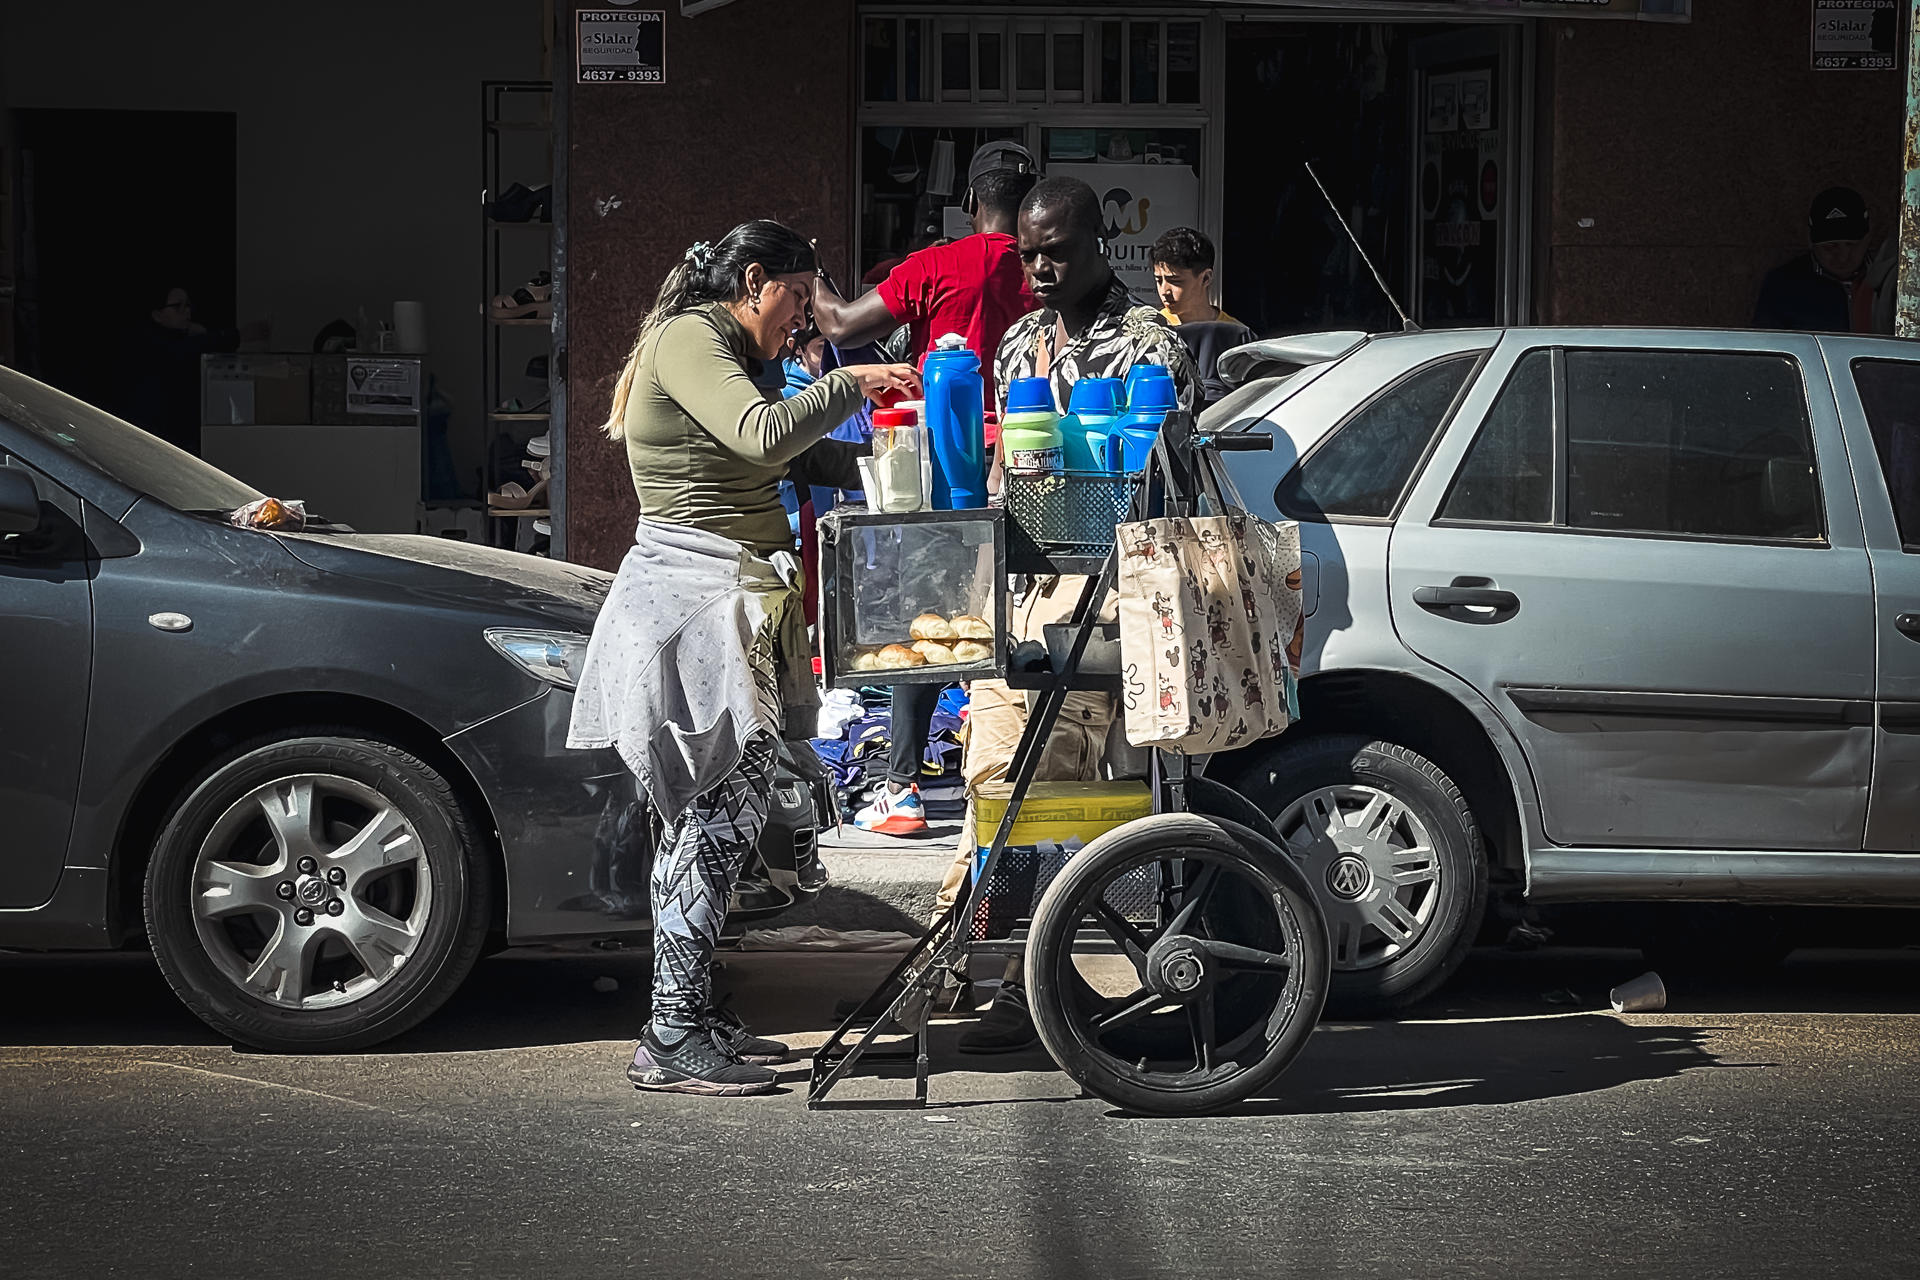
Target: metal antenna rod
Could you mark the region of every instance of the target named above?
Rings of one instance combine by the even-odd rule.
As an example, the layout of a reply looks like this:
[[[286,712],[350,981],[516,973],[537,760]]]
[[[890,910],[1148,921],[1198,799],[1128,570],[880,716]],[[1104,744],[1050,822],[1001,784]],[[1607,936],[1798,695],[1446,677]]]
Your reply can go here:
[[[1305,162],[1304,167],[1312,178],[1362,260],[1366,264],[1376,283],[1402,321],[1404,331],[1419,331],[1419,326],[1414,323],[1397,301],[1354,233],[1309,162]]]

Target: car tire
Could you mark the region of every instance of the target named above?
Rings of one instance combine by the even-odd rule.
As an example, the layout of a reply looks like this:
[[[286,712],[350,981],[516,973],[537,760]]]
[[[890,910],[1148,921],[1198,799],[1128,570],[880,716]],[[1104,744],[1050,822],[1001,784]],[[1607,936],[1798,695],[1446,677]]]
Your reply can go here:
[[[1335,955],[1326,1015],[1346,1018],[1382,1016],[1416,1003],[1444,985],[1474,945],[1489,897],[1487,858],[1477,824],[1459,787],[1433,762],[1404,746],[1359,735],[1324,735],[1277,743],[1263,760],[1234,774],[1238,790],[1271,818],[1287,850],[1304,871],[1326,915]],[[1321,835],[1336,815],[1364,817],[1379,796],[1388,827],[1383,840],[1361,841],[1352,833],[1336,841]],[[1396,860],[1394,854],[1424,846],[1431,857]],[[1428,878],[1399,886],[1388,874]],[[1397,942],[1383,925],[1407,934]]]
[[[494,881],[475,826],[447,779],[417,756],[389,743],[324,731],[240,747],[202,772],[165,823],[146,872],[145,913],[149,940],[166,980],[184,1003],[207,1024],[234,1040],[270,1051],[321,1052],[361,1049],[401,1034],[437,1010],[467,976],[487,945]]]

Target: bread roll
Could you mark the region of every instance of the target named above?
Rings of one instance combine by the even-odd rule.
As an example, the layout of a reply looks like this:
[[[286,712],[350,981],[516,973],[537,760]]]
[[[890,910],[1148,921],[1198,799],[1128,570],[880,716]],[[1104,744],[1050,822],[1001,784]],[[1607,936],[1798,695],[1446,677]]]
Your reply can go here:
[[[908,646],[893,644],[881,649],[876,658],[877,669],[900,669],[926,665],[926,659]]]
[[[958,637],[953,625],[937,613],[928,612],[920,615],[912,622],[910,629],[911,638],[915,640],[930,640],[950,642]]]
[[[962,663],[970,663],[990,661],[993,656],[993,649],[989,644],[969,639],[957,642],[951,649],[956,661]]]
[[[954,650],[945,644],[931,640],[919,640],[914,642],[911,648],[922,656],[929,665],[951,665],[957,661]]]
[[[856,652],[851,661],[851,670],[858,672],[872,671],[878,668],[878,661],[877,654],[868,648]]]
[[[989,641],[994,637],[993,629],[987,621],[977,615],[958,615],[951,622],[958,636],[963,639],[982,641]]]

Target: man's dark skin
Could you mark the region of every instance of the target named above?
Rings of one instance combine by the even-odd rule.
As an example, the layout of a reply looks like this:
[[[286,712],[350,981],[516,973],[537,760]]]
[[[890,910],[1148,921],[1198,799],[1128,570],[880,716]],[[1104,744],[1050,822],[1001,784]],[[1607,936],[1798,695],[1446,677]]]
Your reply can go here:
[[[814,281],[812,305],[816,327],[835,347],[855,347],[878,341],[900,327],[875,288],[850,302],[843,299],[826,275],[818,275]],[[973,234],[996,233],[1014,235],[1014,218],[1004,210],[990,210],[980,205],[972,217]]]
[[[1030,199],[1020,211],[1015,238],[1030,290],[1042,308],[1058,312],[1062,334],[1068,340],[1082,333],[1096,316],[1113,280],[1112,267],[1099,241],[1100,231],[1098,209],[1078,209],[1069,200],[1038,207]]]
[[[1022,207],[1018,218],[1016,240],[1028,286],[1042,310],[1054,310],[1059,318],[1054,345],[1057,351],[1085,331],[1098,314],[1115,277],[1109,260],[1101,244],[1098,206],[1078,207],[1074,201],[1062,200],[1039,204],[1030,198]],[[1000,492],[1004,463],[1004,441],[996,448],[988,484],[989,492]]]

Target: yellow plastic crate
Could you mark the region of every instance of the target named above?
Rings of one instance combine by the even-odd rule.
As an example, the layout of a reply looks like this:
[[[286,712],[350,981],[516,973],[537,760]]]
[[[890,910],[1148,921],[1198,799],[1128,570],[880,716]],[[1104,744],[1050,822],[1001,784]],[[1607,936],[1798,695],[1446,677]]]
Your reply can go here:
[[[1030,785],[1009,839],[1009,846],[1033,846],[1046,839],[1063,843],[1076,836],[1083,844],[1117,827],[1152,813],[1152,796],[1144,783],[1137,781],[1092,781],[1088,782],[1038,782]],[[1003,782],[984,783],[975,790],[976,832],[982,859],[1001,822],[1013,793],[1011,784]]]

